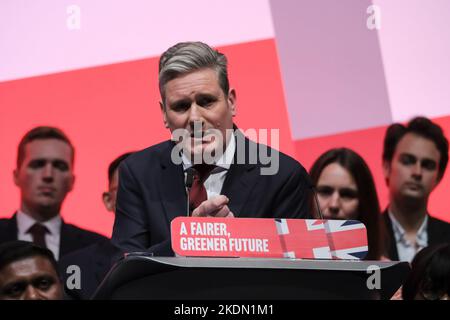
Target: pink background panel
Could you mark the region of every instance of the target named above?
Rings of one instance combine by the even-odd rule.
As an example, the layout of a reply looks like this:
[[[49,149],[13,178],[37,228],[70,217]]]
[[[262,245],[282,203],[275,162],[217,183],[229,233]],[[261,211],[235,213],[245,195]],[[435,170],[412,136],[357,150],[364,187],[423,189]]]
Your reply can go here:
[[[431,117],[438,117],[450,114],[450,38],[449,30],[450,12],[450,1],[444,0],[423,1],[419,0],[374,0],[374,4],[379,6],[381,14],[381,28],[379,32],[380,45],[392,114],[394,121],[403,121],[419,114]]]
[[[0,50],[1,54],[0,81],[8,80],[132,60],[156,56],[175,43],[181,41],[200,40],[212,45],[226,45],[269,38],[273,38],[273,28],[268,0],[235,0],[221,1],[199,0],[188,1],[180,0],[151,1],[145,0],[41,0],[37,1],[15,0],[1,0],[0,5]],[[74,4],[81,9],[81,30],[71,30],[66,26],[69,15],[66,11],[67,7]]]
[[[278,49],[293,135],[294,139],[310,138],[387,124],[392,121],[377,33],[366,28],[366,9],[372,3],[368,0],[347,0],[339,1],[317,0],[290,0],[280,1],[272,0],[271,5]]]

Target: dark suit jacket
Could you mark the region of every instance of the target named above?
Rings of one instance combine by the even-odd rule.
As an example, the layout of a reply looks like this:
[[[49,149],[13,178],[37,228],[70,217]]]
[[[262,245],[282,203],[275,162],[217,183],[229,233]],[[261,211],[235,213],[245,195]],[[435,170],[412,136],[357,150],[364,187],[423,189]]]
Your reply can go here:
[[[69,253],[85,247],[105,238],[105,237],[94,232],[88,231],[62,221],[61,228],[60,243],[59,258],[60,258]],[[18,240],[18,229],[15,213],[10,219],[0,219],[0,243],[11,241]]]
[[[169,140],[134,154],[122,162],[119,171],[119,185],[115,220],[112,241],[116,246],[127,252],[152,252],[156,255],[173,255],[170,244],[170,222],[176,217],[186,215],[187,199],[185,188],[183,166],[174,164],[171,160],[171,154],[174,144]],[[307,218],[309,213],[308,200],[310,190],[305,169],[295,160],[280,152],[279,157],[279,171],[274,175],[260,175],[260,170],[263,166],[258,158],[258,163],[252,165],[249,160],[249,150],[254,150],[260,146],[245,138],[245,164],[237,164],[236,159],[238,148],[237,144],[235,155],[235,160],[226,175],[221,194],[226,195],[230,200],[228,205],[235,217],[286,218]],[[271,153],[276,151],[269,148]],[[243,134],[237,131],[236,135]]]
[[[115,262],[121,257],[121,252],[111,244],[110,239],[104,239],[96,243],[71,253],[63,257],[59,263],[60,273],[62,275],[66,296],[71,299],[90,299]],[[81,275],[81,289],[69,289],[66,282],[68,277],[72,275],[67,273],[67,268],[72,265],[76,265],[80,267]]]
[[[427,228],[428,238],[428,245],[433,245],[441,243],[450,243],[450,224],[441,220],[429,216]],[[383,213],[383,219],[385,223],[386,229],[388,236],[387,242],[388,248],[388,259],[395,261],[399,260],[395,237],[391,221],[386,209]]]

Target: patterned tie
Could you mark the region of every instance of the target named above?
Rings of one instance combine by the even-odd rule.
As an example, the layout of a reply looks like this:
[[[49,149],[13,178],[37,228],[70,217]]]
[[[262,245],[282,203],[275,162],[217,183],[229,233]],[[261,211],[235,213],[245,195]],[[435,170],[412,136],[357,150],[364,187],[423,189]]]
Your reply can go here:
[[[45,240],[45,236],[49,231],[46,226],[43,225],[39,223],[36,223],[26,232],[31,234],[33,239],[33,243],[43,248],[47,248],[47,246]]]
[[[211,172],[217,166],[213,165],[203,164],[195,165],[192,167],[195,171],[194,178],[192,186],[189,191],[189,209],[191,213],[196,208],[204,201],[207,200],[207,192],[204,186],[204,183],[209,176]]]

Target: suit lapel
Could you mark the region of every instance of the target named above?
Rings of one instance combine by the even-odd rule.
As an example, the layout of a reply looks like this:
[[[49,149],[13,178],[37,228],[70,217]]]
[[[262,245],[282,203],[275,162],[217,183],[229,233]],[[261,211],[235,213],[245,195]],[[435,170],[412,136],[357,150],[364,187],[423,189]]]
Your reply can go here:
[[[430,216],[428,216],[427,235],[428,233],[428,245],[433,245],[442,242],[443,236],[441,235],[442,231],[443,230],[440,230],[438,225],[434,219]]]
[[[62,220],[61,224],[60,243],[59,258],[60,258],[67,254],[76,250],[81,247],[82,247],[82,245],[78,236],[74,231],[70,229],[68,225]]]
[[[388,209],[386,209],[383,213],[383,217],[385,224],[388,237],[387,242],[388,240],[388,255],[391,260],[395,261],[399,260],[396,242],[395,236],[393,230],[392,224],[388,213]]]
[[[221,194],[226,195],[230,199],[229,208],[233,213],[235,217],[239,217],[242,213],[241,211],[249,196],[251,191],[253,190],[253,187],[257,180],[257,177],[255,177],[255,172],[257,175],[257,170],[254,170],[256,166],[244,164],[232,164],[226,176],[222,189]]]
[[[6,219],[5,222],[5,226],[3,234],[0,235],[1,242],[13,241],[18,240],[18,228],[17,224],[16,213],[14,213],[12,217],[10,219]]]
[[[248,163],[251,158],[249,155],[251,141],[243,137],[242,133],[237,129],[235,135],[240,135],[237,140],[244,139],[245,143],[245,164],[239,164],[238,161],[239,144],[236,142],[236,149],[233,163],[227,173],[222,189],[221,194],[226,195],[230,200],[229,207],[236,218],[242,214],[241,211],[258,179],[258,174],[257,165]],[[256,151],[256,145],[254,145]]]
[[[176,217],[181,216],[185,216],[187,211],[187,197],[185,189],[183,166],[174,164],[171,159],[170,155],[172,150],[173,144],[170,144],[169,150],[162,153],[162,158],[161,165],[162,169],[159,183],[161,187],[161,192],[160,196],[166,215],[168,225],[170,226],[170,222]]]

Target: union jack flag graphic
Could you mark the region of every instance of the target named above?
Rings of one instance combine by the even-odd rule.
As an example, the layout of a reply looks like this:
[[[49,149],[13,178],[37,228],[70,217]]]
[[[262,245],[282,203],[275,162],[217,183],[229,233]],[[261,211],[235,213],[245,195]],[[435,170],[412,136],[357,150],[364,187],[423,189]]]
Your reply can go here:
[[[361,222],[353,220],[320,220],[310,219],[306,220],[284,219],[275,219],[276,228],[281,244],[283,251],[283,256],[287,258],[331,259],[349,259],[353,260],[362,259],[366,256],[368,250],[366,230],[365,226]]]

